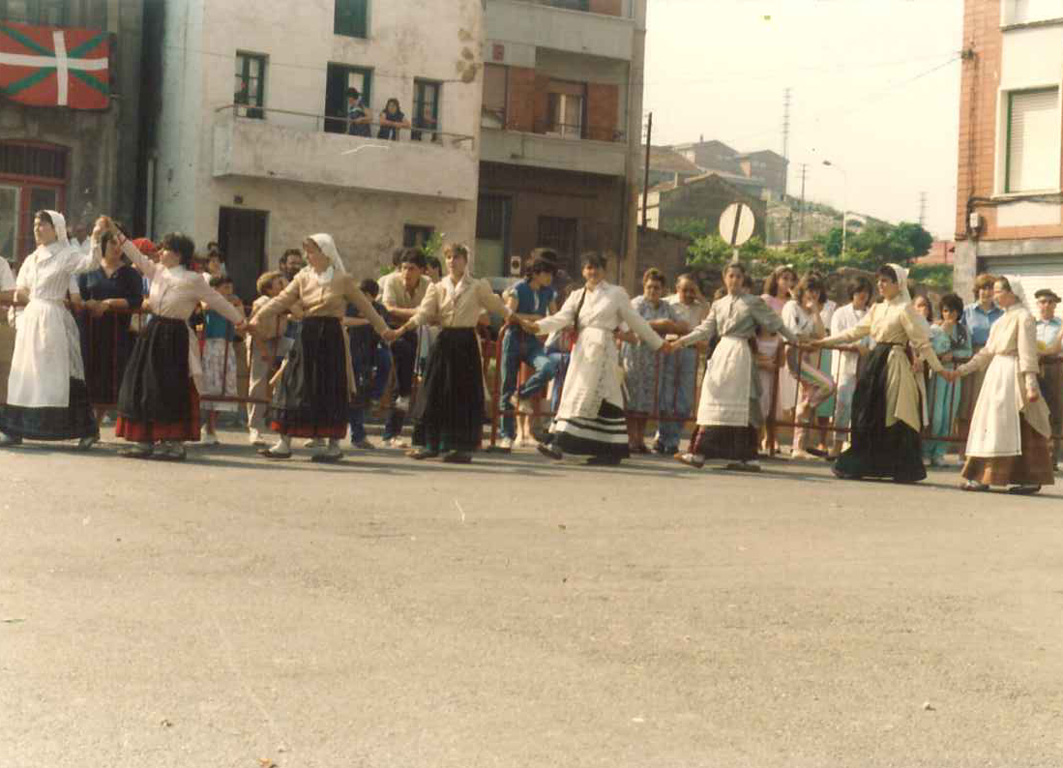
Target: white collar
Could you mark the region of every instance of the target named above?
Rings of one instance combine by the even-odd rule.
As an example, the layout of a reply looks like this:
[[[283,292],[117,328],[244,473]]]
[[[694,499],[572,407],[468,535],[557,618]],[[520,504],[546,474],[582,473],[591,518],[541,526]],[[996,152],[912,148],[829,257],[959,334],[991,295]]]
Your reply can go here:
[[[321,272],[312,271],[319,285],[327,285],[335,278],[335,267],[330,265],[325,271]]]

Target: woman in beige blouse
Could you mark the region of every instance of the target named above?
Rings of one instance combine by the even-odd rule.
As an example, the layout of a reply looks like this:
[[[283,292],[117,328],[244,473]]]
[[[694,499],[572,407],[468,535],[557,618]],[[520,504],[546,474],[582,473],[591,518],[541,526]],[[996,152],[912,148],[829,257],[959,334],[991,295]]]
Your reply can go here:
[[[291,458],[291,437],[327,438],[327,444],[311,459],[320,462],[337,462],[344,456],[338,444],[347,431],[349,394],[355,385],[347,340],[342,323],[348,303],[353,303],[382,337],[391,340],[394,335],[347,272],[332,237],[327,234],[315,234],[305,239],[303,246],[308,266],[298,273],[285,289],[256,312],[250,323],[253,334],[273,325],[266,322],[300,302],[305,312],[299,334],[285,360],[279,383],[274,390],[268,418],[271,429],[279,434],[278,443],[259,452],[271,460]]]
[[[1041,395],[1037,377],[1039,366],[1035,319],[1025,307],[1025,294],[1020,280],[1012,275],[995,279],[994,301],[1005,313],[992,325],[986,345],[967,363],[942,375],[948,380],[954,381],[972,373],[986,371],[971,420],[962,473],[964,490],[983,491],[994,485],[1011,486],[1008,492],[1027,495],[1037,493],[1042,486],[1054,484],[1053,462],[1049,446],[1051,434],[1049,411]]]
[[[883,301],[872,308],[854,328],[821,340],[811,342],[812,346],[851,344],[869,336],[875,340],[876,346],[858,380],[853,400],[851,427],[851,447],[840,454],[833,468],[834,474],[842,479],[889,478],[900,483],[918,482],[926,477],[920,438],[922,423],[921,398],[926,399],[922,378],[913,374],[910,347],[939,374],[944,368],[931,347],[929,326],[912,306],[907,284],[907,270],[897,264],[889,264],[877,270],[877,286]]]
[[[469,250],[465,245],[448,244],[444,250],[448,275],[430,286],[416,314],[393,334],[398,337],[425,324],[438,324],[443,328],[431,348],[422,387],[413,410],[414,422],[413,449],[406,455],[418,460],[430,458],[443,454],[443,461],[454,463],[471,462],[471,452],[478,448],[482,437],[484,400],[481,357],[475,329],[481,314],[486,310],[508,318],[512,313],[486,280],[473,277],[468,270]]]

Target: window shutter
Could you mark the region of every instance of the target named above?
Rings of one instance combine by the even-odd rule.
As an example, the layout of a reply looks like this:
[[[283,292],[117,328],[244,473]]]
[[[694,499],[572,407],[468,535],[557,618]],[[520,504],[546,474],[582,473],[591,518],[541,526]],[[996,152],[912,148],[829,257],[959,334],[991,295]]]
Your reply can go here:
[[[1059,89],[1013,93],[1009,95],[1008,134],[1008,150],[1005,192],[1010,193],[1058,189],[1060,185],[1060,157],[1061,129],[1058,106]]]

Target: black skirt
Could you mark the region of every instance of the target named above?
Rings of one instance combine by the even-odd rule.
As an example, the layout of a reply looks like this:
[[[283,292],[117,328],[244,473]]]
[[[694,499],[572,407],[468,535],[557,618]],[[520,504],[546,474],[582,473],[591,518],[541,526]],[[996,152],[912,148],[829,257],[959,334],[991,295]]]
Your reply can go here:
[[[86,382],[92,403],[109,405],[117,402],[121,383],[134,343],[129,327],[131,316],[109,313],[97,318],[86,310],[78,318]]]
[[[349,386],[347,372],[347,344],[340,319],[331,317],[304,318],[292,348],[288,354],[280,382],[275,388],[267,417],[274,431],[287,436],[341,438],[346,434],[348,424]]]
[[[722,459],[736,461],[752,461],[758,459],[758,431],[755,427],[721,426],[699,426],[696,435],[691,438],[691,452],[699,455],[706,459]]]
[[[919,434],[904,422],[898,421],[886,428],[888,358],[893,345],[880,343],[868,357],[866,366],[859,376],[853,399],[851,429],[851,447],[840,455],[835,466],[835,473],[848,478],[889,478],[902,483],[916,482],[925,479],[926,473],[922,460],[921,440]]]
[[[431,349],[427,364],[424,383],[419,392],[412,414],[414,421],[413,445],[436,451],[473,451],[479,447],[483,433],[484,399],[481,357],[475,329],[470,328],[443,328]]]
[[[138,337],[126,365],[118,397],[118,413],[124,420],[145,423],[174,423],[188,421],[190,408],[189,329],[184,320],[154,316]]]
[[[0,431],[12,437],[44,441],[55,441],[98,436],[99,431],[88,396],[88,390],[84,381],[80,379],[69,378],[69,399],[67,407],[28,407],[5,405],[0,408]]]

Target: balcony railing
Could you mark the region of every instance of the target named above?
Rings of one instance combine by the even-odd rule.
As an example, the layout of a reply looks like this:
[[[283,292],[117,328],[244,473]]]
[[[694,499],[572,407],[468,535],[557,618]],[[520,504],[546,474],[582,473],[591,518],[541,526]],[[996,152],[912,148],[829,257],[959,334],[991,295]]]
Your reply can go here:
[[[535,120],[531,133],[557,138],[573,140],[589,140],[621,143],[625,141],[625,132],[613,125],[577,123],[559,123],[549,120]],[[482,106],[481,127],[510,131],[520,131],[518,127],[507,124],[507,117],[505,108]]]
[[[472,135],[442,131],[423,125],[400,125],[396,123],[385,124],[378,121],[357,124],[343,116],[327,115],[233,103],[216,108],[215,113],[231,111],[234,117],[261,120],[286,128],[311,132],[322,132],[366,138],[379,138],[380,127],[393,127],[398,135],[398,140],[457,147],[467,142],[472,143],[475,139]],[[370,134],[352,133],[351,128],[367,127]]]

